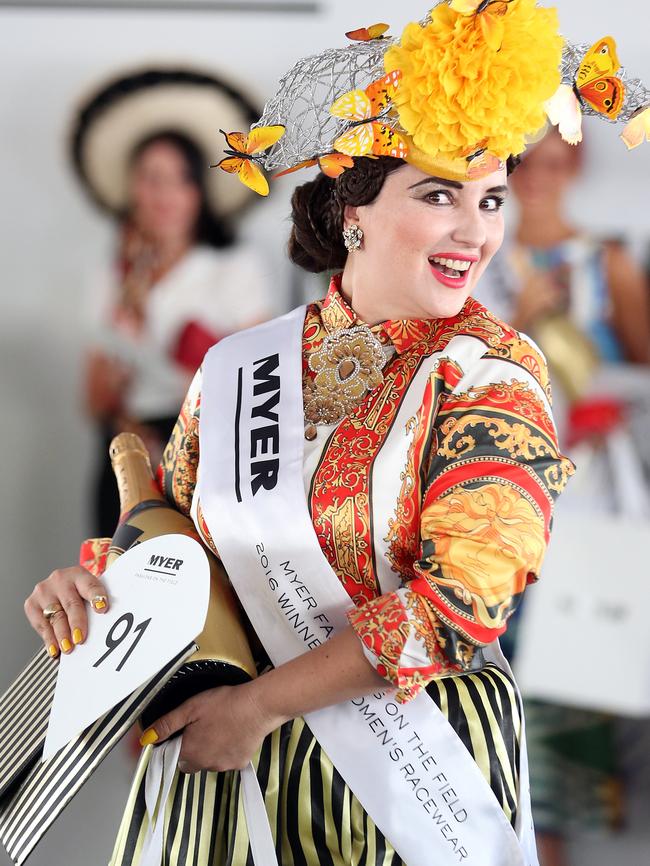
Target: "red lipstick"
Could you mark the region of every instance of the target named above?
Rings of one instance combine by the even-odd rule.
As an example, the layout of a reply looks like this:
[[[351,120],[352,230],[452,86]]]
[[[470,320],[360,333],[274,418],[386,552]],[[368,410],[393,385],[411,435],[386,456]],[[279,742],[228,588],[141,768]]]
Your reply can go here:
[[[465,253],[445,252],[441,252],[429,257],[429,263],[434,277],[442,284],[447,287],[457,289],[465,288],[467,284],[472,265],[480,260],[478,255],[470,255]],[[448,262],[465,262],[469,263],[469,267],[463,271],[459,269],[453,269]],[[456,270],[457,276],[452,274],[444,273],[443,268],[450,270]],[[435,259],[444,261],[434,261]]]

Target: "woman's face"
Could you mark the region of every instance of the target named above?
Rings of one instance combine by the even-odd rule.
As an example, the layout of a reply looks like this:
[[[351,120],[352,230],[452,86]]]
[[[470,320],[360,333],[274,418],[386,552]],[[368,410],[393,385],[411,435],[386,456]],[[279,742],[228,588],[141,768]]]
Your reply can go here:
[[[452,317],[459,313],[503,239],[504,226],[501,209],[507,193],[505,168],[478,180],[463,184],[432,177],[409,165],[405,165],[388,175],[377,199],[370,205],[345,208],[345,226],[355,223],[364,231],[362,248],[348,256],[343,278],[343,290],[351,296],[355,311],[369,324],[391,319]]]
[[[130,179],[130,196],[132,216],[139,230],[151,241],[167,243],[185,243],[192,240],[200,209],[200,191],[190,177],[185,157],[173,144],[163,141],[156,141],[147,146],[134,162]]]
[[[563,141],[559,134],[553,130],[538,143],[530,149],[513,175],[510,184],[512,190],[523,209],[541,213],[555,210],[562,202],[567,191],[575,180],[580,168],[580,154],[576,148]]]

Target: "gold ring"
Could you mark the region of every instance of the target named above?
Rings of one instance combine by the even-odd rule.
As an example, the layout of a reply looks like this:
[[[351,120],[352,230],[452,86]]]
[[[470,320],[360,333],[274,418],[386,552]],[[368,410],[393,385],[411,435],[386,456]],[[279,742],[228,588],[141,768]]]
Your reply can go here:
[[[61,604],[57,602],[51,604],[46,606],[43,610],[43,615],[46,620],[50,622],[56,614],[64,610]]]

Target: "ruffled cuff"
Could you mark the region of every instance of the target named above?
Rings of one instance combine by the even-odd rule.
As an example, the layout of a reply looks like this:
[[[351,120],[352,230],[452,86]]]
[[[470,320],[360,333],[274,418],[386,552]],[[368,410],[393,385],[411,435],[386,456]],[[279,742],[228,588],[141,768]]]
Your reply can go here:
[[[396,700],[406,702],[416,696],[433,678],[461,672],[462,666],[450,663],[439,642],[430,613],[419,604],[416,595],[405,588],[372,600],[348,612],[348,620],[361,641],[365,656],[380,675],[397,688]]]
[[[96,577],[101,576],[106,569],[106,560],[112,539],[108,538],[91,538],[82,542],[80,547],[79,562],[80,566],[84,567]]]

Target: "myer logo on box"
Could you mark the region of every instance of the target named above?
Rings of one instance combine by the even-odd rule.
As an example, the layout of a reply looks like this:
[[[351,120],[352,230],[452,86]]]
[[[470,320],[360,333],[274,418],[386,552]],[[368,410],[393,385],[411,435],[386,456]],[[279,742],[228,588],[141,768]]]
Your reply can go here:
[[[152,555],[149,560],[149,564],[150,568],[144,568],[148,571],[154,571],[159,570],[165,573],[176,571],[179,571],[183,563],[183,560],[170,557],[156,555]]]

